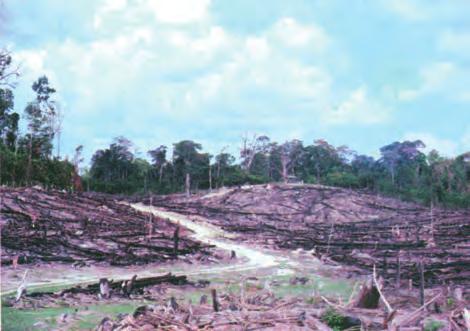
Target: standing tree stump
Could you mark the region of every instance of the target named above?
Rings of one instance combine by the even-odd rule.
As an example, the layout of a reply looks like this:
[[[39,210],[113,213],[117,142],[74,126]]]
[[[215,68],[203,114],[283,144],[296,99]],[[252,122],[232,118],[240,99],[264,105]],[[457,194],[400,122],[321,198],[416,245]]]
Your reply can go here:
[[[176,257],[178,253],[179,239],[179,230],[180,230],[179,226],[177,226],[174,232],[173,241],[174,239],[174,252],[173,252],[175,257]]]
[[[212,298],[213,310],[216,312],[218,312],[220,308],[219,302],[218,301],[216,289],[212,289],[211,292]]]
[[[101,278],[99,282],[100,297],[106,299],[110,297],[110,290],[109,283],[107,278]]]

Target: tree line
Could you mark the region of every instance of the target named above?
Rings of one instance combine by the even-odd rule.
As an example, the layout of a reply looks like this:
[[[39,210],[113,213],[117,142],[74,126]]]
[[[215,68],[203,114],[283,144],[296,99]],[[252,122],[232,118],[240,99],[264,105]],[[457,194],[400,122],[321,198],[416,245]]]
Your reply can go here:
[[[14,96],[13,92],[19,75],[18,67],[14,66],[11,54],[5,50],[0,50],[0,183],[15,186],[28,186],[40,184],[46,187],[57,188],[68,188],[76,171],[72,163],[67,160],[60,160],[60,140],[62,117],[59,105],[54,99],[55,90],[46,76],[39,77],[31,86],[36,97],[27,104],[22,114],[27,126],[26,132],[21,135],[19,126],[21,115],[15,111]],[[53,156],[53,142],[56,137],[57,155]]]
[[[470,207],[470,151],[453,158],[444,157],[434,150],[427,154],[422,151],[425,146],[421,140],[394,142],[381,148],[379,158],[359,154],[345,146],[334,146],[321,138],[308,145],[296,139],[278,143],[263,135],[242,136],[238,158],[223,149],[214,155],[203,151],[202,145],[191,140],[185,140],[175,143],[170,147],[161,144],[148,152],[148,159],[136,156],[132,142],[124,137],[116,137],[107,148],[98,150],[94,154],[89,168],[82,172],[81,181],[77,172],[83,159],[81,155],[83,146],[78,146],[71,160],[60,158],[60,139],[62,116],[59,105],[54,99],[56,91],[45,76],[39,78],[31,85],[36,97],[23,110],[23,117],[27,124],[27,131],[23,135],[19,133],[20,114],[14,111],[14,81],[18,76],[17,68],[13,68],[11,55],[4,50],[0,54],[0,183],[14,186],[41,185],[47,187],[71,190],[82,189],[110,193],[155,193],[164,194],[178,192],[191,192],[230,186],[276,182],[301,182],[360,189],[416,201],[454,207]],[[58,152],[53,156],[54,144]]]
[[[441,157],[435,149],[426,155],[421,151],[425,146],[421,140],[396,142],[380,148],[381,157],[377,159],[366,155],[357,154],[346,146],[335,147],[324,140],[316,140],[310,145],[305,145],[299,140],[290,140],[281,144],[270,140],[268,136],[254,136],[249,138],[243,137],[241,145],[239,159],[223,150],[214,156],[202,151],[202,145],[190,140],[184,140],[173,144],[171,158],[167,155],[168,147],[163,145],[147,152],[152,161],[133,156],[132,143],[124,137],[115,138],[108,148],[96,152],[93,156],[90,169],[85,173],[84,178],[91,190],[113,193],[144,193],[151,192],[160,193],[189,192],[231,186],[276,182],[320,184],[365,190],[410,200],[451,206],[470,207],[470,152],[454,158]]]

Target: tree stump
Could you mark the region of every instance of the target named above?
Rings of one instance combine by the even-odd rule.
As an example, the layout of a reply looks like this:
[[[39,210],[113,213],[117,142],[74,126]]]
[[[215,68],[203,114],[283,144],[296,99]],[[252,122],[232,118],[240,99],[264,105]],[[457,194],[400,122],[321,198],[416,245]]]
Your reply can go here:
[[[110,297],[110,290],[109,283],[107,279],[108,278],[101,278],[99,282],[99,286],[100,294],[99,292],[100,297],[106,299]]]

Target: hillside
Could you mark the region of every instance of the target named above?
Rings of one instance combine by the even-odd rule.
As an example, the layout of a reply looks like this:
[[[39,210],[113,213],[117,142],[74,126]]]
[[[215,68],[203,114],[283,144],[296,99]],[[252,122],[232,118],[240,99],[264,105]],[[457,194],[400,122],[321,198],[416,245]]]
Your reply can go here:
[[[420,205],[353,190],[314,185],[269,185],[248,186],[223,190],[209,194],[192,196],[189,200],[180,195],[152,199],[154,205],[182,213],[203,216],[210,222],[228,231],[238,233],[242,240],[261,243],[275,248],[293,250],[298,249],[311,250],[318,257],[352,265],[369,272],[375,264],[387,278],[395,278],[399,263],[402,279],[413,278],[417,283],[418,275],[416,263],[422,261],[425,267],[426,281],[429,286],[450,282],[470,284],[470,210],[448,210],[436,208],[430,209]]]
[[[174,259],[181,255],[200,254],[210,254],[207,246],[190,239],[188,230],[178,228],[177,238],[178,244],[175,251],[175,233],[177,226],[166,220],[141,213],[107,195],[93,194],[70,194],[58,191],[47,191],[31,188],[10,188],[0,187],[0,221],[2,244],[2,265],[41,262],[61,262],[81,265],[93,262],[114,265],[144,264]]]

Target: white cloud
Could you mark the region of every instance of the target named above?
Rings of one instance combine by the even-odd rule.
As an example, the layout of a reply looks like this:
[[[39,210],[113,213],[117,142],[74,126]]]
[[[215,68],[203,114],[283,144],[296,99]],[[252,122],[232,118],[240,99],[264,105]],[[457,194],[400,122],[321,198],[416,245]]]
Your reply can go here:
[[[427,19],[429,16],[429,12],[428,10],[429,4],[422,5],[419,1],[413,0],[383,0],[382,3],[386,8],[403,18],[412,21],[419,21]]]
[[[245,48],[247,52],[251,59],[256,60],[261,60],[266,59],[270,52],[270,48],[266,39],[261,37],[248,37],[245,42]]]
[[[47,55],[46,50],[28,50],[24,51],[20,51],[15,54],[16,59],[20,63],[20,67],[28,73],[34,73],[34,75],[38,75],[44,72],[44,61]]]
[[[367,95],[367,88],[363,86],[349,93],[349,97],[336,108],[323,114],[325,122],[333,124],[349,124],[353,123],[358,124],[375,124],[385,122],[389,117],[391,111]]]
[[[273,38],[280,40],[285,45],[292,47],[301,47],[310,46],[317,50],[322,51],[328,47],[330,40],[327,34],[321,27],[314,24],[304,25],[299,24],[295,19],[289,17],[285,17],[276,22],[272,29]]]
[[[203,20],[208,17],[208,9],[210,4],[210,0],[170,0],[172,1],[164,0],[148,0],[148,5],[153,12],[156,19],[160,22],[165,23],[178,24],[191,23]]]
[[[61,85],[65,86],[70,109],[65,118],[64,137],[90,146],[107,144],[113,136],[124,134],[136,141],[141,149],[159,143],[169,143],[185,138],[208,140],[201,132],[216,128],[224,134],[213,133],[215,144],[227,144],[227,140],[237,139],[244,130],[267,132],[276,139],[295,138],[292,133],[312,131],[312,126],[305,128],[306,117],[324,119],[324,126],[349,123],[372,124],[387,120],[387,111],[377,102],[368,97],[366,87],[353,91],[346,101],[332,114],[325,114],[322,110],[331,109],[337,92],[333,90],[333,78],[329,69],[316,61],[328,54],[332,41],[323,29],[313,23],[303,25],[291,18],[283,18],[257,34],[237,34],[212,23],[207,12],[208,1],[200,2],[207,5],[196,15],[179,17],[171,10],[159,12],[158,23],[153,20],[154,11],[145,12],[150,2],[142,0],[134,3],[134,9],[126,2],[104,10],[94,40],[87,42],[69,39],[60,44],[50,43],[46,52],[29,56],[29,61],[38,68],[55,72]],[[314,62],[305,53],[317,55]],[[155,2],[152,6],[154,10],[163,3]],[[174,24],[186,22],[193,25]],[[320,121],[312,125],[321,126]]]
[[[422,132],[411,132],[404,134],[401,140],[411,140],[409,141],[419,140],[423,141],[426,146],[423,150],[425,153],[429,153],[433,149],[437,150],[441,154],[448,157],[457,155],[459,148],[459,144],[451,140],[443,138],[436,137],[436,136],[430,133]]]
[[[417,87],[398,91],[398,99],[402,101],[412,101],[425,96],[434,95],[438,95],[441,97],[445,97],[457,102],[466,103],[470,103],[470,71],[467,67],[451,62],[434,62],[421,69],[419,74],[420,82]]]
[[[128,4],[126,0],[105,0],[100,8],[99,8],[94,16],[93,25],[95,29],[99,29],[101,27],[102,23],[105,18],[106,15],[113,12],[120,11],[126,8]]]
[[[438,48],[443,51],[449,52],[466,57],[470,56],[470,31],[459,31],[459,32],[452,30],[448,30],[439,35],[438,42]]]
[[[384,8],[395,14],[404,20],[416,23],[433,22],[439,21],[448,22],[456,22],[456,20],[467,21],[470,4],[469,0],[435,0],[431,1],[427,0],[381,0],[381,3]]]

